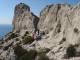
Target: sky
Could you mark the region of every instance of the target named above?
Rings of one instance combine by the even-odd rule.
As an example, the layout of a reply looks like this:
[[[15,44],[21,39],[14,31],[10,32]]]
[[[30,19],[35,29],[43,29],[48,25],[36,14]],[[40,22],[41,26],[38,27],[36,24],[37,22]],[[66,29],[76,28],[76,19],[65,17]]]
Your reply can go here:
[[[21,3],[21,2],[26,4],[29,5],[31,10],[34,14],[39,15],[40,11],[47,5],[52,4],[62,3],[74,5],[80,2],[80,0],[0,0],[0,24],[12,24],[13,17],[14,13],[14,8],[16,5],[17,4]]]

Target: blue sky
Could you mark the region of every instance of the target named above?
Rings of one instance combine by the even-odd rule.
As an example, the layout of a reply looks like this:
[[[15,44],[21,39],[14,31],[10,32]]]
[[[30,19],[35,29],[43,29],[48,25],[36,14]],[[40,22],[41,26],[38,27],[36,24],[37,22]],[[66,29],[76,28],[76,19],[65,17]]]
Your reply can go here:
[[[31,10],[34,14],[39,15],[39,13],[41,10],[42,9],[47,5],[50,4],[63,3],[65,3],[69,4],[74,5],[80,2],[80,0],[0,0],[0,24],[11,24],[12,23],[13,15],[14,15],[13,12],[14,14],[14,9],[15,5],[21,2],[25,3],[30,6]]]

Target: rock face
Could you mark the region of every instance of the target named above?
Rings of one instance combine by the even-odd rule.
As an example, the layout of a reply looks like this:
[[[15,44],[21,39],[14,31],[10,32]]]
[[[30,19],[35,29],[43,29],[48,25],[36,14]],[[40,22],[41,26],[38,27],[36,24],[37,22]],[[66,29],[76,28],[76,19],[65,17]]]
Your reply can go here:
[[[48,32],[52,30],[55,29],[56,26],[58,24],[60,26],[61,23],[63,23],[63,21],[65,21],[65,20],[63,20],[63,17],[65,16],[70,8],[68,5],[64,5],[64,4],[57,4],[57,5],[48,5],[40,12],[40,22],[39,22],[39,27],[40,27],[40,29],[44,30]],[[62,19],[63,21],[61,21]]]
[[[80,60],[80,20],[79,22],[80,18],[80,6],[79,4],[73,7],[69,6],[71,5],[62,4],[48,5],[40,12],[40,16],[39,18],[31,12],[29,6],[28,6],[23,3],[19,3],[21,4],[16,5],[14,13],[13,26],[13,32],[9,33],[3,40],[5,41],[1,41],[0,46],[0,59],[3,60]],[[34,31],[32,30],[37,30],[39,29],[40,36],[41,38],[36,40],[34,39],[33,38],[33,37],[30,32]],[[22,35],[17,33],[16,33],[18,31],[25,34]],[[26,32],[25,32],[21,30],[26,30]]]
[[[13,24],[13,31],[27,30],[30,31],[36,29],[37,29],[37,25],[39,20],[39,18],[30,11],[30,7],[27,5],[23,3],[19,3],[21,4],[16,5],[14,13]]]
[[[40,30],[45,31],[45,32],[48,36],[49,33],[50,40],[51,38],[55,44],[55,42],[54,41],[59,42],[60,38],[62,41],[62,38],[66,38],[66,39],[69,44],[73,44],[74,45],[78,43],[77,41],[79,40],[79,34],[78,36],[79,32],[79,28],[80,30],[79,26],[80,22],[79,21],[79,12],[80,8],[79,10],[80,6],[79,8],[80,5],[78,5],[74,7],[72,7],[68,5],[60,4],[56,4],[58,5],[49,5],[42,10],[40,14],[40,19],[39,24]],[[59,41],[56,40],[57,38],[58,40]]]
[[[80,14],[80,5],[79,5],[72,7],[68,5],[60,4],[56,4],[58,5],[49,5],[44,8],[41,12],[40,15],[40,19],[39,24],[40,30],[45,31],[45,32],[47,36],[47,38],[42,40],[42,41],[39,42],[41,46],[42,45],[44,47],[50,48],[53,50],[47,55],[53,60],[53,59],[56,60],[63,60],[64,55],[68,55],[72,54],[74,57],[77,56],[78,52],[79,54],[79,46],[80,42],[79,44],[80,38],[79,40],[80,36],[80,31],[79,33],[80,27],[80,23],[79,18],[80,20],[79,16],[80,18],[79,12]],[[69,48],[70,50],[71,48],[70,52],[71,51],[77,51],[75,52],[70,53],[69,51],[68,48],[70,45],[75,46],[72,48],[73,47]],[[80,59],[72,58],[75,60],[79,60]],[[73,56],[67,56],[67,58],[71,57]],[[70,54],[66,54],[68,53],[69,52],[69,53]],[[54,52],[53,54],[51,53]],[[77,44],[77,48],[76,46]]]

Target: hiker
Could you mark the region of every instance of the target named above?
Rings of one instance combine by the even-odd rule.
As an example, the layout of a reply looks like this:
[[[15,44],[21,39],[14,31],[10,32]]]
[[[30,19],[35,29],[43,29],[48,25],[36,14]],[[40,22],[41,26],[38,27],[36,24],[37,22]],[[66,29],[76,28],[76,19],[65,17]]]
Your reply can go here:
[[[36,33],[34,32],[32,32],[32,37],[35,41],[35,37]]]
[[[42,32],[38,30],[36,31],[34,31],[32,35],[32,36],[34,39],[35,40],[41,40],[42,36],[46,34],[45,33],[44,31]]]
[[[39,30],[34,30],[32,33],[32,37],[35,41],[36,39],[39,34]]]

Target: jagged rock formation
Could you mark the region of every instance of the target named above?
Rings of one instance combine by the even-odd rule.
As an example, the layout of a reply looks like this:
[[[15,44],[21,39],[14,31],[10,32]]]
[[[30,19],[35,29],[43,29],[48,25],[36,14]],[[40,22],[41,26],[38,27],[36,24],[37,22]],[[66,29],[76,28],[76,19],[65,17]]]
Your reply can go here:
[[[16,5],[14,12],[13,25],[13,31],[17,32],[15,31],[26,30],[31,31],[35,29],[37,29],[37,25],[39,20],[39,18],[30,11],[30,7],[27,5],[23,3],[19,3],[21,4]]]
[[[79,41],[80,35],[80,31],[79,33],[80,27],[79,29],[80,24],[79,17],[80,17],[79,13],[80,7],[80,5],[78,5],[74,7],[72,7],[68,5],[60,4],[56,4],[58,5],[50,5],[46,6],[46,8],[42,10],[42,12],[40,14],[40,19],[39,26],[42,31],[46,31],[45,32],[48,37],[49,38],[43,39],[43,40],[39,42],[41,46],[49,48],[53,49],[52,50],[51,52],[47,54],[52,60],[54,59],[55,60],[64,60],[64,58],[63,58],[65,54],[68,55],[72,54],[74,56],[67,56],[70,57],[77,56],[77,55],[79,52],[79,43],[80,39]],[[74,47],[72,48],[73,47],[69,48],[70,49],[71,49],[70,52],[67,50],[69,49],[67,48],[71,45]],[[73,51],[75,52],[70,53],[72,50]],[[79,60],[74,58],[73,58],[75,60]],[[68,52],[70,54],[67,54]],[[51,53],[54,52],[53,54]],[[43,25],[42,23],[43,21]],[[77,44],[77,48],[76,46]]]
[[[3,40],[5,41],[1,41],[0,46],[0,59],[3,60],[10,60],[8,59],[13,60],[80,60],[80,20],[79,22],[80,18],[80,5],[77,5],[73,7],[69,6],[71,5],[62,4],[48,5],[40,12],[40,16],[39,18],[32,13],[31,12],[29,6],[28,6],[23,3],[18,4],[16,7],[15,7],[13,23],[13,32],[9,33]],[[41,39],[37,41],[38,40],[34,40],[31,34],[34,29],[36,30],[39,29],[40,31],[41,32],[45,32],[43,33],[45,34],[41,35]],[[23,34],[18,34],[20,33],[25,33]],[[22,31],[25,30],[26,30],[26,32]],[[20,32],[17,32],[18,31]]]

